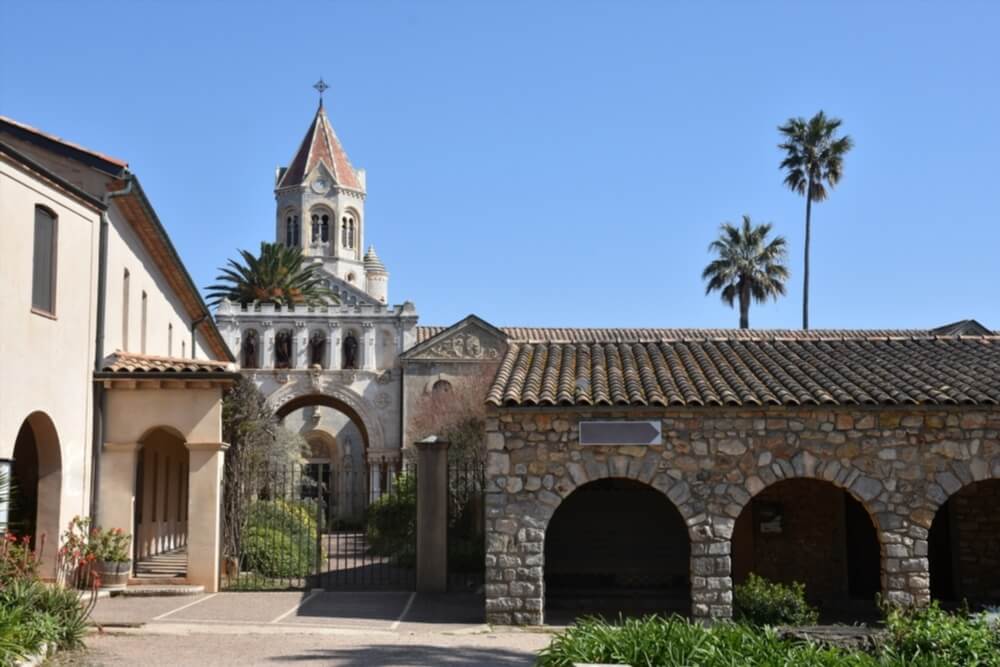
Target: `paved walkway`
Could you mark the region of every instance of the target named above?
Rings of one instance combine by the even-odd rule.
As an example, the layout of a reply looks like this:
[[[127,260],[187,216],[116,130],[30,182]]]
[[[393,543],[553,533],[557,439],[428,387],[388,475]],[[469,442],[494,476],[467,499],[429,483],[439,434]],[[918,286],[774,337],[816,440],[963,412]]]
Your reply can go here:
[[[163,598],[112,598],[99,600],[91,620],[102,628],[88,639],[88,651],[62,656],[57,665],[246,665],[291,663],[358,667],[362,665],[441,666],[494,666],[533,665],[536,652],[549,643],[548,634],[512,631],[495,632],[483,623],[483,596],[472,594],[419,595],[405,592],[314,592],[246,592]]]

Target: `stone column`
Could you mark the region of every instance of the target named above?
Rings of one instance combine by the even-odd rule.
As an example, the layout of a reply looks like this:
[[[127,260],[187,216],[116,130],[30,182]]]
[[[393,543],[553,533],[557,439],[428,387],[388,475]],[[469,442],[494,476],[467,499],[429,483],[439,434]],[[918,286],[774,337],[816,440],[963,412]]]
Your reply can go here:
[[[381,461],[377,460],[371,460],[369,463],[369,486],[370,500],[373,502],[378,500],[381,495]]]
[[[363,351],[362,368],[366,370],[374,370],[376,366],[375,361],[375,329],[373,323],[367,322],[363,324]]]
[[[928,529],[908,522],[897,515],[888,513],[879,514],[881,532],[879,536],[882,553],[882,585],[885,598],[888,602],[904,606],[916,605],[921,606],[930,603],[930,580],[928,550]]]
[[[308,367],[309,334],[304,321],[296,321],[295,326],[293,344],[293,351],[292,368],[304,369]]]
[[[105,443],[101,454],[100,465],[101,465],[97,523],[104,528],[119,528],[131,534],[134,529],[135,483],[138,451],[141,445],[137,443]],[[132,535],[133,543],[130,548],[134,546],[136,536]]]
[[[260,368],[265,369],[274,369],[274,342],[275,334],[272,320],[267,320],[262,322],[260,341]]]
[[[205,592],[217,592],[219,588],[219,569],[221,557],[221,500],[224,454],[229,445],[222,443],[188,443],[189,456],[188,499],[189,506],[187,579],[191,584],[204,586]]]
[[[329,363],[328,368],[333,369],[341,369],[342,365],[341,359],[342,347],[342,342],[339,324],[332,322],[328,324],[329,331],[328,342],[328,355]]]
[[[447,474],[447,454],[449,443],[433,436],[415,443],[418,458],[417,463],[417,565],[416,582],[417,592],[424,593],[447,592]]]
[[[689,531],[691,535],[691,560],[690,565],[691,583],[692,617],[697,620],[705,621],[731,618],[733,613],[733,597],[731,539],[735,521],[727,517],[712,517],[709,521],[695,526]]]

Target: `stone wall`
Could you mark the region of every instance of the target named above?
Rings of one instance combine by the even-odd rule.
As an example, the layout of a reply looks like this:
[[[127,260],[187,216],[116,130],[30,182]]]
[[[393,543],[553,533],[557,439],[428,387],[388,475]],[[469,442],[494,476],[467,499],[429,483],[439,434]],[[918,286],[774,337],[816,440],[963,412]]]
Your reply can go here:
[[[577,410],[573,408],[502,408],[494,411],[487,425],[488,461],[486,587],[487,620],[499,624],[537,624],[544,621],[544,533],[555,508],[577,487],[599,478],[618,477],[642,481],[665,493],[685,518],[691,541],[692,615],[697,618],[724,618],[732,615],[731,541],[736,519],[752,497],[780,479],[819,478],[847,491],[865,507],[875,524],[881,549],[883,591],[889,600],[907,605],[929,601],[927,534],[936,510],[955,492],[974,481],[1000,476],[1000,410],[938,409],[911,408],[903,409],[762,409],[708,408],[696,410]],[[664,445],[643,447],[580,447],[577,426],[579,419],[660,419]]]

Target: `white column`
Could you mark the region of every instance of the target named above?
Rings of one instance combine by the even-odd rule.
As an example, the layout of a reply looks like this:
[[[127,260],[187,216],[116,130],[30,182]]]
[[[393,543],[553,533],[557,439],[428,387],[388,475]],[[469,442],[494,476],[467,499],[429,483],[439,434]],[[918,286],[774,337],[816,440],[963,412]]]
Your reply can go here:
[[[369,464],[371,500],[375,501],[379,499],[381,495],[381,461],[373,461]]]
[[[342,343],[341,338],[341,333],[339,324],[332,322],[328,324],[329,329],[328,342],[328,356],[330,369],[339,369],[342,367],[341,358]]]
[[[220,508],[223,475],[224,453],[228,446],[224,443],[197,443],[187,442],[189,452],[188,495],[188,547],[187,580],[194,585],[203,585],[206,593],[218,592],[221,551]]]
[[[275,332],[272,321],[268,320],[262,322],[260,343],[261,347],[260,356],[260,365],[262,369],[274,369],[274,344]]]
[[[363,342],[364,346],[363,357],[363,363],[362,367],[366,370],[375,370],[375,329],[373,323],[367,322],[363,324]]]
[[[308,367],[308,351],[309,345],[308,334],[305,321],[296,321],[295,324],[293,344],[293,353],[292,368],[304,369]]]
[[[104,528],[120,528],[131,535],[134,528],[135,480],[139,443],[104,443],[100,463],[101,467],[97,523]],[[132,535],[133,547],[137,536]]]

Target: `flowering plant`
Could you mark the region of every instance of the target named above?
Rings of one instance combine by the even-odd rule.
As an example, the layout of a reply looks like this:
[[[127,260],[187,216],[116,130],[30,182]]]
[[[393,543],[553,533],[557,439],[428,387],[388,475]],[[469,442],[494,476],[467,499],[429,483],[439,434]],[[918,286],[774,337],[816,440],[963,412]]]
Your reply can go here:
[[[63,535],[63,546],[60,554],[68,560],[75,562],[91,562],[95,561],[116,562],[126,562],[130,560],[130,550],[131,536],[120,528],[104,529],[98,526],[92,526],[90,519],[77,516],[70,523],[67,530]]]

